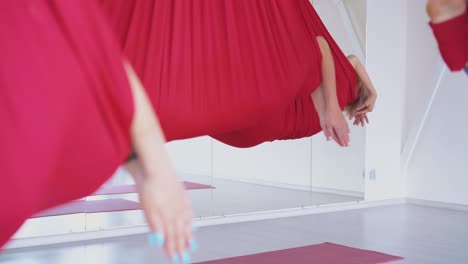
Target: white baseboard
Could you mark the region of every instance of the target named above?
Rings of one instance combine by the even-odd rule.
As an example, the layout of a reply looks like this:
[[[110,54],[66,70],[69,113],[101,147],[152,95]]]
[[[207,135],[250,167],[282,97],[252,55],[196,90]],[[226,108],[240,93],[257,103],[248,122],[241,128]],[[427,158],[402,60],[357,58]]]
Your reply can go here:
[[[362,201],[339,204],[323,205],[297,208],[240,214],[195,219],[195,224],[200,227],[216,225],[228,224],[284,218],[335,212],[362,209],[383,206],[396,205],[405,204],[405,199],[396,199],[394,200],[370,201]],[[143,234],[148,232],[148,225],[138,225],[140,226],[124,227],[98,230],[94,231],[86,231],[57,235],[28,238],[19,238],[11,240],[6,246],[7,250],[67,243],[125,236]]]
[[[199,220],[202,225],[200,226],[207,226],[225,224],[229,224],[246,222],[268,220],[302,216],[318,214],[338,212],[345,211],[362,209],[385,206],[398,205],[405,204],[405,199],[388,199],[390,200],[372,201],[360,201],[344,203],[311,206],[307,206],[296,208],[258,212],[240,214],[226,215],[219,217],[213,217]]]
[[[324,193],[338,195],[343,196],[347,196],[363,199],[365,198],[365,196],[364,192],[350,191],[338,189],[330,188],[316,187],[312,186],[311,191],[314,192]]]
[[[436,201],[412,198],[407,198],[406,200],[407,204],[417,205],[422,206],[437,208],[454,210],[463,211],[468,211],[468,205],[463,204],[451,203]]]
[[[332,188],[317,187],[313,186],[311,187],[307,185],[294,184],[290,184],[278,182],[274,182],[262,180],[248,178],[230,179],[231,178],[217,177],[221,179],[228,181],[259,185],[265,186],[285,189],[289,189],[303,191],[310,191],[314,192],[331,194],[345,196],[349,196],[364,199],[365,195],[364,192],[351,191]]]
[[[355,197],[357,198],[364,199],[365,195],[364,192],[352,191],[333,188],[329,188],[312,186],[312,189],[309,185],[292,184],[277,182],[248,178],[243,178],[233,179],[228,177],[218,176],[212,179],[221,179],[226,181],[235,182],[239,182],[243,183],[259,185],[271,187],[304,191],[309,191],[323,193],[345,196]],[[204,175],[194,174],[183,172],[179,172],[180,175],[190,178],[192,177],[199,178],[205,178],[209,180],[210,176]]]

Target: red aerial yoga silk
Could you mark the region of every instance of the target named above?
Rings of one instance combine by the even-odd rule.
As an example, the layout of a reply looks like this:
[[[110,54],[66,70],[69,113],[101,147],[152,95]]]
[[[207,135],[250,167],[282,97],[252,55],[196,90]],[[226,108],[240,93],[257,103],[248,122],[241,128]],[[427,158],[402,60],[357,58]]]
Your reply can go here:
[[[252,127],[218,135],[212,135],[212,137],[226,144],[241,148],[251,147],[268,141],[297,139],[312,136],[322,131],[318,114],[310,95],[298,97],[285,109],[265,117]],[[344,110],[347,105],[355,101],[359,98],[358,90],[356,89],[357,77],[355,70],[324,25],[313,7],[306,1],[300,1],[303,8],[307,14],[303,17],[310,31],[315,36],[323,36],[327,41],[329,45],[333,56],[335,68],[336,90],[340,109]]]
[[[16,0],[0,2],[0,50],[2,54],[0,61],[0,166],[1,170],[0,199],[0,249],[27,218],[41,210],[80,198],[93,192],[113,174],[117,167],[126,160],[131,146],[129,129],[133,113],[133,101],[122,63],[120,50],[98,5],[91,1],[53,1]]]
[[[40,211],[91,194],[109,178],[130,152],[130,140],[129,129],[133,112],[132,97],[121,61],[121,47],[142,80],[168,140],[188,138],[205,135],[224,136],[234,133],[237,137],[227,137],[236,140],[250,130],[255,132],[260,124],[274,125],[274,131],[259,141],[308,135],[316,129],[312,124],[317,121],[309,96],[321,83],[321,54],[315,36],[324,35],[332,48],[337,66],[337,86],[341,106],[350,100],[355,79],[349,63],[331,38],[307,0],[282,1],[224,0],[215,1],[155,0],[130,1],[120,0],[105,2],[103,6],[120,42],[120,47],[94,1],[45,1],[17,0],[1,2],[0,7],[0,26],[2,59],[0,63],[0,118],[2,125],[0,132],[2,183],[0,191],[0,210],[5,213],[0,222],[0,247],[6,242],[27,218]],[[279,133],[274,120],[279,116],[285,122],[293,121],[283,133]],[[303,112],[298,111],[301,99],[303,103]]]
[[[266,116],[288,106],[296,97],[310,94],[321,82],[320,51],[305,17],[309,15],[302,1],[271,0],[267,1],[239,0],[234,1],[224,0],[215,1],[207,0],[196,1],[176,0],[144,0],[138,1],[116,0],[100,0],[115,30],[124,52],[142,81],[155,109],[166,137],[168,141],[206,135],[220,134],[250,127]]]
[[[437,41],[439,49],[444,60],[451,71],[458,71],[463,69],[466,65],[468,61],[468,13],[466,10],[465,13],[449,20],[439,23],[429,23],[432,30]]]
[[[295,99],[286,109],[272,115],[265,117],[252,127],[218,135],[212,135],[213,138],[228,145],[240,148],[249,148],[269,141],[295,139],[312,136],[322,131],[320,125],[320,121],[313,102],[310,96],[303,96]]]
[[[335,63],[338,95],[341,108],[357,99],[355,90],[356,78],[354,69],[333,39],[308,0],[279,0],[259,1],[247,0],[225,1],[145,0],[137,1],[115,0],[100,0],[103,8],[115,30],[124,52],[134,67],[145,87],[155,108],[168,141],[205,135],[209,135],[227,144],[238,147],[250,147],[268,141],[299,138],[313,135],[321,131],[319,120],[310,95],[321,83],[321,53],[316,41],[317,36],[324,36],[331,48]]]

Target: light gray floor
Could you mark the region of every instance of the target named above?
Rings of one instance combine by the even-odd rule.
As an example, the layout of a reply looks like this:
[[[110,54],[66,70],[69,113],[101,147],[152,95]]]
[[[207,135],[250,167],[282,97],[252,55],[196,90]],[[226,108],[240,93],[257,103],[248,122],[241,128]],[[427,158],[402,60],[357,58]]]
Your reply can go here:
[[[468,212],[455,211],[408,205],[401,205],[349,211],[273,220],[207,227],[202,228],[197,235],[201,249],[193,256],[195,262],[276,250],[325,242],[329,242],[401,256],[406,259],[395,263],[428,264],[468,264]],[[49,264],[68,263],[97,263],[101,264],[114,263],[168,263],[161,251],[147,246],[145,236],[140,235],[112,239],[50,247],[42,247],[26,250],[12,250],[0,255],[0,264],[25,263]]]
[[[183,180],[215,185],[216,189],[192,190],[188,192],[196,217],[205,217],[273,210],[302,207],[300,206],[332,204],[356,201],[361,199],[356,197],[305,191],[232,181],[231,180],[217,179],[212,180],[208,177],[188,176]],[[20,231],[14,236],[18,238],[52,235],[117,227],[141,225],[146,223],[141,211],[126,211],[122,212],[81,214],[32,219],[27,221]],[[86,199],[99,199],[120,198],[138,201],[137,194],[127,194],[123,195],[114,195],[89,197]],[[122,182],[118,184],[130,183]]]

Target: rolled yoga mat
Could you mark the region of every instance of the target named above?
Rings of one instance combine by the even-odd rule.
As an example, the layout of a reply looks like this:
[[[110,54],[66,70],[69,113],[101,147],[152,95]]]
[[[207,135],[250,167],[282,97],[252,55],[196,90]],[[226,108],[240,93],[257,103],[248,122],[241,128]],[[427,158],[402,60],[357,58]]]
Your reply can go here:
[[[273,264],[282,264],[286,263],[303,264],[380,264],[403,259],[403,258],[373,251],[363,250],[326,242],[321,244],[275,251],[229,258],[202,262],[196,262],[199,264],[260,264],[264,263]]]
[[[106,185],[101,188],[96,192],[92,195],[108,195],[123,194],[136,193],[136,187],[133,183],[128,185]],[[187,190],[206,189],[212,189],[215,187],[208,185],[191,182],[183,182],[185,187]]]

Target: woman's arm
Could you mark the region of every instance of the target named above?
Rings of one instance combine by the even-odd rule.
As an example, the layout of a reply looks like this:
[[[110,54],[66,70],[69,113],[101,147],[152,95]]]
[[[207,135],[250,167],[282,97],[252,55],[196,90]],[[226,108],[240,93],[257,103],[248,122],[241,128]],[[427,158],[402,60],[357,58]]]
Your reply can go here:
[[[322,37],[320,36],[316,38],[319,45],[322,56],[322,81],[321,86],[323,89],[322,91],[324,99],[324,104],[325,111],[330,110],[334,110],[339,107],[336,91],[336,86],[335,67],[333,57],[329,46],[327,41]]]
[[[133,121],[131,127],[131,136],[134,149],[139,159],[138,163],[141,164],[141,173],[135,175],[138,190],[140,198],[140,202],[143,208],[147,221],[152,232],[156,232],[156,235],[159,239],[164,238],[166,253],[172,257],[176,254],[180,254],[183,258],[187,258],[187,248],[192,238],[192,212],[182,184],[177,178],[170,163],[168,155],[165,149],[165,139],[158,120],[155,114],[143,87],[132,68],[128,63],[124,63],[133,95],[135,109]]]
[[[428,0],[426,7],[427,14],[428,14],[431,20],[431,23],[437,24],[438,23],[442,23],[455,17],[462,15],[465,11],[467,7],[468,1],[466,0]]]
[[[349,127],[339,106],[336,90],[336,86],[335,67],[333,57],[327,41],[323,37],[319,36],[317,39],[322,56],[322,81],[320,87],[316,89],[312,95],[312,98],[320,119],[321,126],[327,139],[328,140],[333,139],[341,146],[348,146],[349,142]]]
[[[155,181],[160,177],[164,175],[172,175],[173,173],[168,156],[164,146],[166,142],[159,123],[143,88],[138,78],[132,68],[127,62],[125,65],[133,96],[135,110],[134,111],[134,116],[131,127],[131,136],[134,148],[143,166],[144,173],[141,176],[145,182],[151,182]]]
[[[357,56],[353,55],[351,55],[347,57],[354,68],[358,76],[363,83],[372,93],[376,94],[376,92],[375,88],[372,83],[366,69],[365,68]]]
[[[347,57],[353,66],[359,79],[362,81],[363,85],[360,89],[367,89],[365,99],[362,104],[358,105],[354,111],[350,114],[350,118],[356,117],[356,115],[364,115],[368,113],[368,112],[372,112],[377,98],[377,93],[375,88],[371,81],[367,71],[364,66],[356,56],[351,55]],[[364,92],[360,92],[362,97]]]

